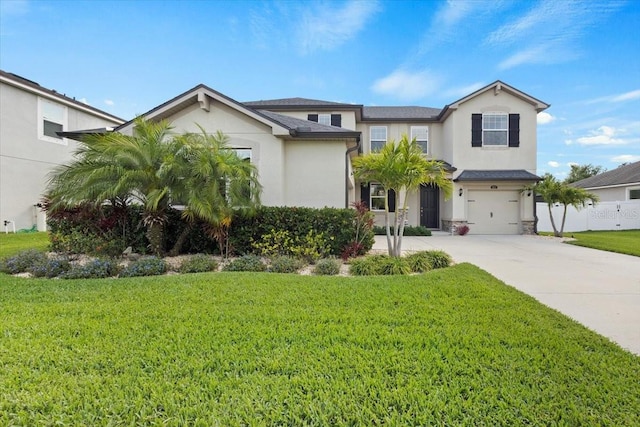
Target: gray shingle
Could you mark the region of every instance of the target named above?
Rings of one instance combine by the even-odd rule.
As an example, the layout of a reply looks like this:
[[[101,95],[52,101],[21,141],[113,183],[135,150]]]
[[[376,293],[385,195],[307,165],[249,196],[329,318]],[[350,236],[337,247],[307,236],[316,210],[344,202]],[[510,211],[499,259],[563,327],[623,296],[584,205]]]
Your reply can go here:
[[[640,182],[640,161],[625,166],[621,166],[617,168],[573,183],[570,185],[581,188],[592,188],[609,186],[614,185],[620,185]]]
[[[363,120],[405,119],[417,119],[434,120],[440,113],[442,109],[436,108],[412,106],[378,106],[374,107],[363,107]]]
[[[525,170],[465,170],[453,181],[537,181],[541,179],[540,177]]]
[[[319,100],[296,97],[294,98],[286,98],[267,100],[263,100],[243,102],[244,105],[253,108],[298,107],[302,108],[307,107],[321,107],[325,106],[348,107],[358,108],[360,106],[356,104],[349,104]]]

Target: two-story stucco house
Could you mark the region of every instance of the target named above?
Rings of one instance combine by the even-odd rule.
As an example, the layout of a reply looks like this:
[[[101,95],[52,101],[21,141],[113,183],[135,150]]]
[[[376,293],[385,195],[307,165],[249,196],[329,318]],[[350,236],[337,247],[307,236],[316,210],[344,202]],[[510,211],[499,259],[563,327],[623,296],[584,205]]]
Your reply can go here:
[[[350,161],[356,156],[373,151],[392,140],[397,140],[405,133],[419,142],[427,157],[443,161],[454,186],[453,196],[446,200],[437,188],[425,187],[410,197],[408,223],[448,231],[453,224],[469,224],[471,234],[516,234],[533,232],[534,197],[522,188],[536,181],[536,115],[549,105],[500,81],[497,81],[442,108],[415,107],[373,107],[300,98],[239,102],[201,84],[144,114],[148,120],[165,119],[172,123],[176,132],[199,132],[198,124],[210,133],[220,130],[229,136],[231,145],[239,150],[257,166],[263,188],[263,204],[270,205],[346,207],[356,200],[364,200],[380,221],[386,195],[379,185],[355,182]],[[115,129],[120,132],[132,133],[132,120]]]
[[[123,120],[52,90],[47,89],[34,82],[13,74],[0,71],[0,225],[4,231],[5,221],[9,229],[31,228],[35,225],[44,230],[44,221],[38,206],[42,199],[50,171],[55,167],[70,161],[78,143],[72,139],[61,137],[58,132],[76,129],[103,131],[122,124]]]

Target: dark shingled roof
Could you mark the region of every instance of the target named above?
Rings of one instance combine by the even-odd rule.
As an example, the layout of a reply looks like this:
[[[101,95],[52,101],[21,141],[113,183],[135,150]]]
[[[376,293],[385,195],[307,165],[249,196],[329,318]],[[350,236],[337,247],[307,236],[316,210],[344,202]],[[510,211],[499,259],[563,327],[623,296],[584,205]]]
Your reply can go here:
[[[542,178],[525,170],[465,170],[453,181],[538,181]]]
[[[363,120],[406,119],[417,119],[432,120],[437,118],[441,111],[441,109],[437,108],[410,106],[377,106],[375,107],[363,107]]]
[[[296,118],[264,110],[257,110],[259,114],[263,115],[270,120],[290,130],[295,131],[292,135],[295,136],[301,134],[309,135],[314,134],[327,137],[350,137],[354,138],[360,136],[360,132],[350,130],[339,127],[323,125],[316,122]]]
[[[581,188],[593,188],[636,183],[640,183],[640,161],[625,166],[621,166],[617,168],[573,183],[570,185]]]
[[[286,98],[267,100],[263,100],[243,102],[244,105],[253,108],[261,108],[259,109],[278,107],[344,107],[359,108],[361,105],[334,102],[319,100],[296,97],[294,98]]]

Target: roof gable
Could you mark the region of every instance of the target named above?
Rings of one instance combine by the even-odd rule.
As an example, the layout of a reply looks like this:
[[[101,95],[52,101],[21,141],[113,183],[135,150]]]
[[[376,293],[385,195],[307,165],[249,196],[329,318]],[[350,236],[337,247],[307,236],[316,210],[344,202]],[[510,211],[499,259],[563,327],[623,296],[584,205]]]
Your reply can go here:
[[[483,93],[493,90],[496,95],[503,91],[512,95],[532,105],[538,113],[548,108],[550,105],[531,96],[499,80],[498,80],[448,105],[442,110],[442,114],[446,114],[447,110],[455,110],[462,104]]]
[[[200,84],[139,116],[142,118],[160,120],[166,118],[194,104],[198,103],[202,110],[209,111],[212,103],[219,102],[251,118],[272,128],[272,132],[276,136],[289,135],[289,130],[268,117],[219,92],[214,90],[203,84]],[[134,120],[130,120],[114,130],[121,131],[129,129],[133,126]]]
[[[620,185],[640,183],[640,161],[625,166],[621,166],[615,169],[601,173],[597,175],[572,183],[573,186],[587,189],[594,188]]]

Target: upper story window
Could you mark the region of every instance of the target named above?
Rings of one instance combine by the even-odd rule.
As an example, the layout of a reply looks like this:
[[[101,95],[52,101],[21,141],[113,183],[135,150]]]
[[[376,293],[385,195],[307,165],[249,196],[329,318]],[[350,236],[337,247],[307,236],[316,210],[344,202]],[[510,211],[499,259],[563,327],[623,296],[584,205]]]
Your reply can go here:
[[[520,114],[509,114],[501,112],[488,112],[483,114],[472,114],[472,147],[519,147],[519,130]]]
[[[324,125],[331,126],[331,115],[329,114],[318,114],[318,123]]]
[[[380,151],[383,146],[387,143],[387,126],[372,126],[370,129],[370,152],[375,152]]]
[[[341,119],[341,114],[308,114],[308,118],[307,120],[316,122],[323,125],[340,127],[342,126]]]
[[[38,138],[42,140],[62,144],[66,143],[63,138],[57,135],[57,132],[63,131],[67,126],[67,107],[38,97]]]
[[[371,183],[370,186],[370,203],[369,205],[371,210],[376,211],[385,211],[386,192],[381,184],[375,184]]]
[[[629,189],[629,195],[628,199],[631,200],[635,200],[640,199],[640,188],[632,188],[634,189]]]
[[[416,139],[417,144],[421,147],[424,154],[428,153],[428,126],[411,126],[411,140]]]
[[[483,114],[482,118],[483,130],[483,145],[494,146],[507,146],[508,138],[508,118],[507,114],[497,113],[490,113],[488,114]]]

